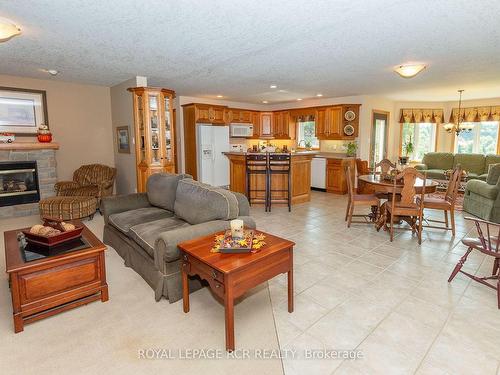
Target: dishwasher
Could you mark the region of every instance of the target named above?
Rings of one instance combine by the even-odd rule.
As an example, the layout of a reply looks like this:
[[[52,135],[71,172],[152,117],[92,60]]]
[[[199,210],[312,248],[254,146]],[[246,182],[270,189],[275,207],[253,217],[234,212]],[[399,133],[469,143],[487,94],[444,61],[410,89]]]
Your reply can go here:
[[[327,162],[326,158],[320,157],[313,157],[311,164],[311,188],[318,190],[326,191],[326,168]]]

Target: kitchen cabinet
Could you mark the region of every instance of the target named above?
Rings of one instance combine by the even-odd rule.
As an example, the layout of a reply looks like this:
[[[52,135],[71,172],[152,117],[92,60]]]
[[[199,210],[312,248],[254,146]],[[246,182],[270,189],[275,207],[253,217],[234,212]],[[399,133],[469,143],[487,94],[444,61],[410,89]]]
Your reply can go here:
[[[204,104],[194,104],[195,116],[195,123],[211,123],[217,125],[226,125],[225,116],[225,107],[221,106],[208,105]]]
[[[278,112],[274,112],[272,132],[274,139],[295,139],[295,124],[291,120],[290,111],[280,111]]]
[[[264,138],[268,138],[273,136],[273,116],[274,116],[272,112],[261,112],[260,115],[260,136]]]
[[[231,108],[226,110],[226,122],[229,123],[251,123],[252,121],[252,111],[239,109],[231,109]]]
[[[172,90],[158,88],[140,87],[136,87],[127,89],[133,94],[133,103],[135,138],[136,171],[137,181],[137,192],[144,192],[146,189],[146,181],[151,174],[164,172],[171,173],[176,173],[175,134],[175,128],[173,111],[174,109],[173,101],[176,93]]]
[[[318,108],[315,113],[316,133],[317,138],[321,140],[329,140],[342,139],[341,126],[342,128],[342,107],[332,107]]]
[[[339,194],[347,194],[347,182],[346,177],[344,171],[347,166],[350,166],[352,171],[351,176],[352,181],[354,181],[354,177],[355,163],[354,158],[345,158],[341,159],[328,159],[326,167],[326,188],[327,192]]]
[[[260,138],[262,133],[261,128],[261,116],[260,112],[252,111],[251,114],[251,122],[253,125],[253,134],[252,139],[256,139]]]

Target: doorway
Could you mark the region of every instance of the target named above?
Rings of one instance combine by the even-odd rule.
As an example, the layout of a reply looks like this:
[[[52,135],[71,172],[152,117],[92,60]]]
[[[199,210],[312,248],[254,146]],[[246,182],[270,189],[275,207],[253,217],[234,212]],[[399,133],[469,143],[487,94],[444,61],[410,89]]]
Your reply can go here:
[[[370,152],[370,157],[369,162],[371,168],[374,168],[375,164],[381,161],[382,159],[387,158],[387,140],[389,121],[389,112],[376,110],[372,110],[372,115],[371,141]]]

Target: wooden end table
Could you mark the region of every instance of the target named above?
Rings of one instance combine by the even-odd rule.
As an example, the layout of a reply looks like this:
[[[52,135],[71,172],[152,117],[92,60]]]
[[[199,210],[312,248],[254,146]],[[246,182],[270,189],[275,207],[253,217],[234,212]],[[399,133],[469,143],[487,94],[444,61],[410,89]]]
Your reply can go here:
[[[14,328],[15,333],[23,331],[24,325],[91,302],[99,299],[103,302],[108,301],[108,287],[106,282],[105,261],[104,253],[106,246],[84,225],[79,221],[70,221],[75,224],[84,226],[82,233],[82,241],[68,243],[66,248],[58,247],[55,255],[45,254],[41,258],[39,252],[24,252],[21,248],[17,236],[24,228],[4,232],[6,265],[12,297]]]
[[[222,232],[184,242],[178,245],[182,253],[183,311],[189,313],[189,300],[188,275],[197,275],[208,282],[213,292],[224,300],[225,314],[226,350],[231,351],[235,350],[234,327],[234,300],[250,289],[282,273],[288,273],[288,312],[293,313],[293,247],[296,243],[259,231],[255,232],[265,234],[266,245],[257,253],[232,254],[212,253],[210,251],[214,244],[214,237]]]

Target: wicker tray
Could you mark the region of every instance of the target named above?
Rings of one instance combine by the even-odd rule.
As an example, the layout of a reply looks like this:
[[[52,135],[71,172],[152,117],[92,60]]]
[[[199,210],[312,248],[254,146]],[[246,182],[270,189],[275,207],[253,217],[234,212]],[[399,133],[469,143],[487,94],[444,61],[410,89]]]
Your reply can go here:
[[[51,247],[56,246],[68,241],[74,240],[81,237],[84,226],[75,226],[75,229],[70,231],[64,231],[61,225],[62,220],[53,218],[43,217],[44,222],[43,225],[45,226],[49,226],[55,229],[61,230],[60,234],[53,236],[45,236],[32,233],[28,230],[23,230],[22,232],[25,236],[28,243],[30,243],[46,247]]]

